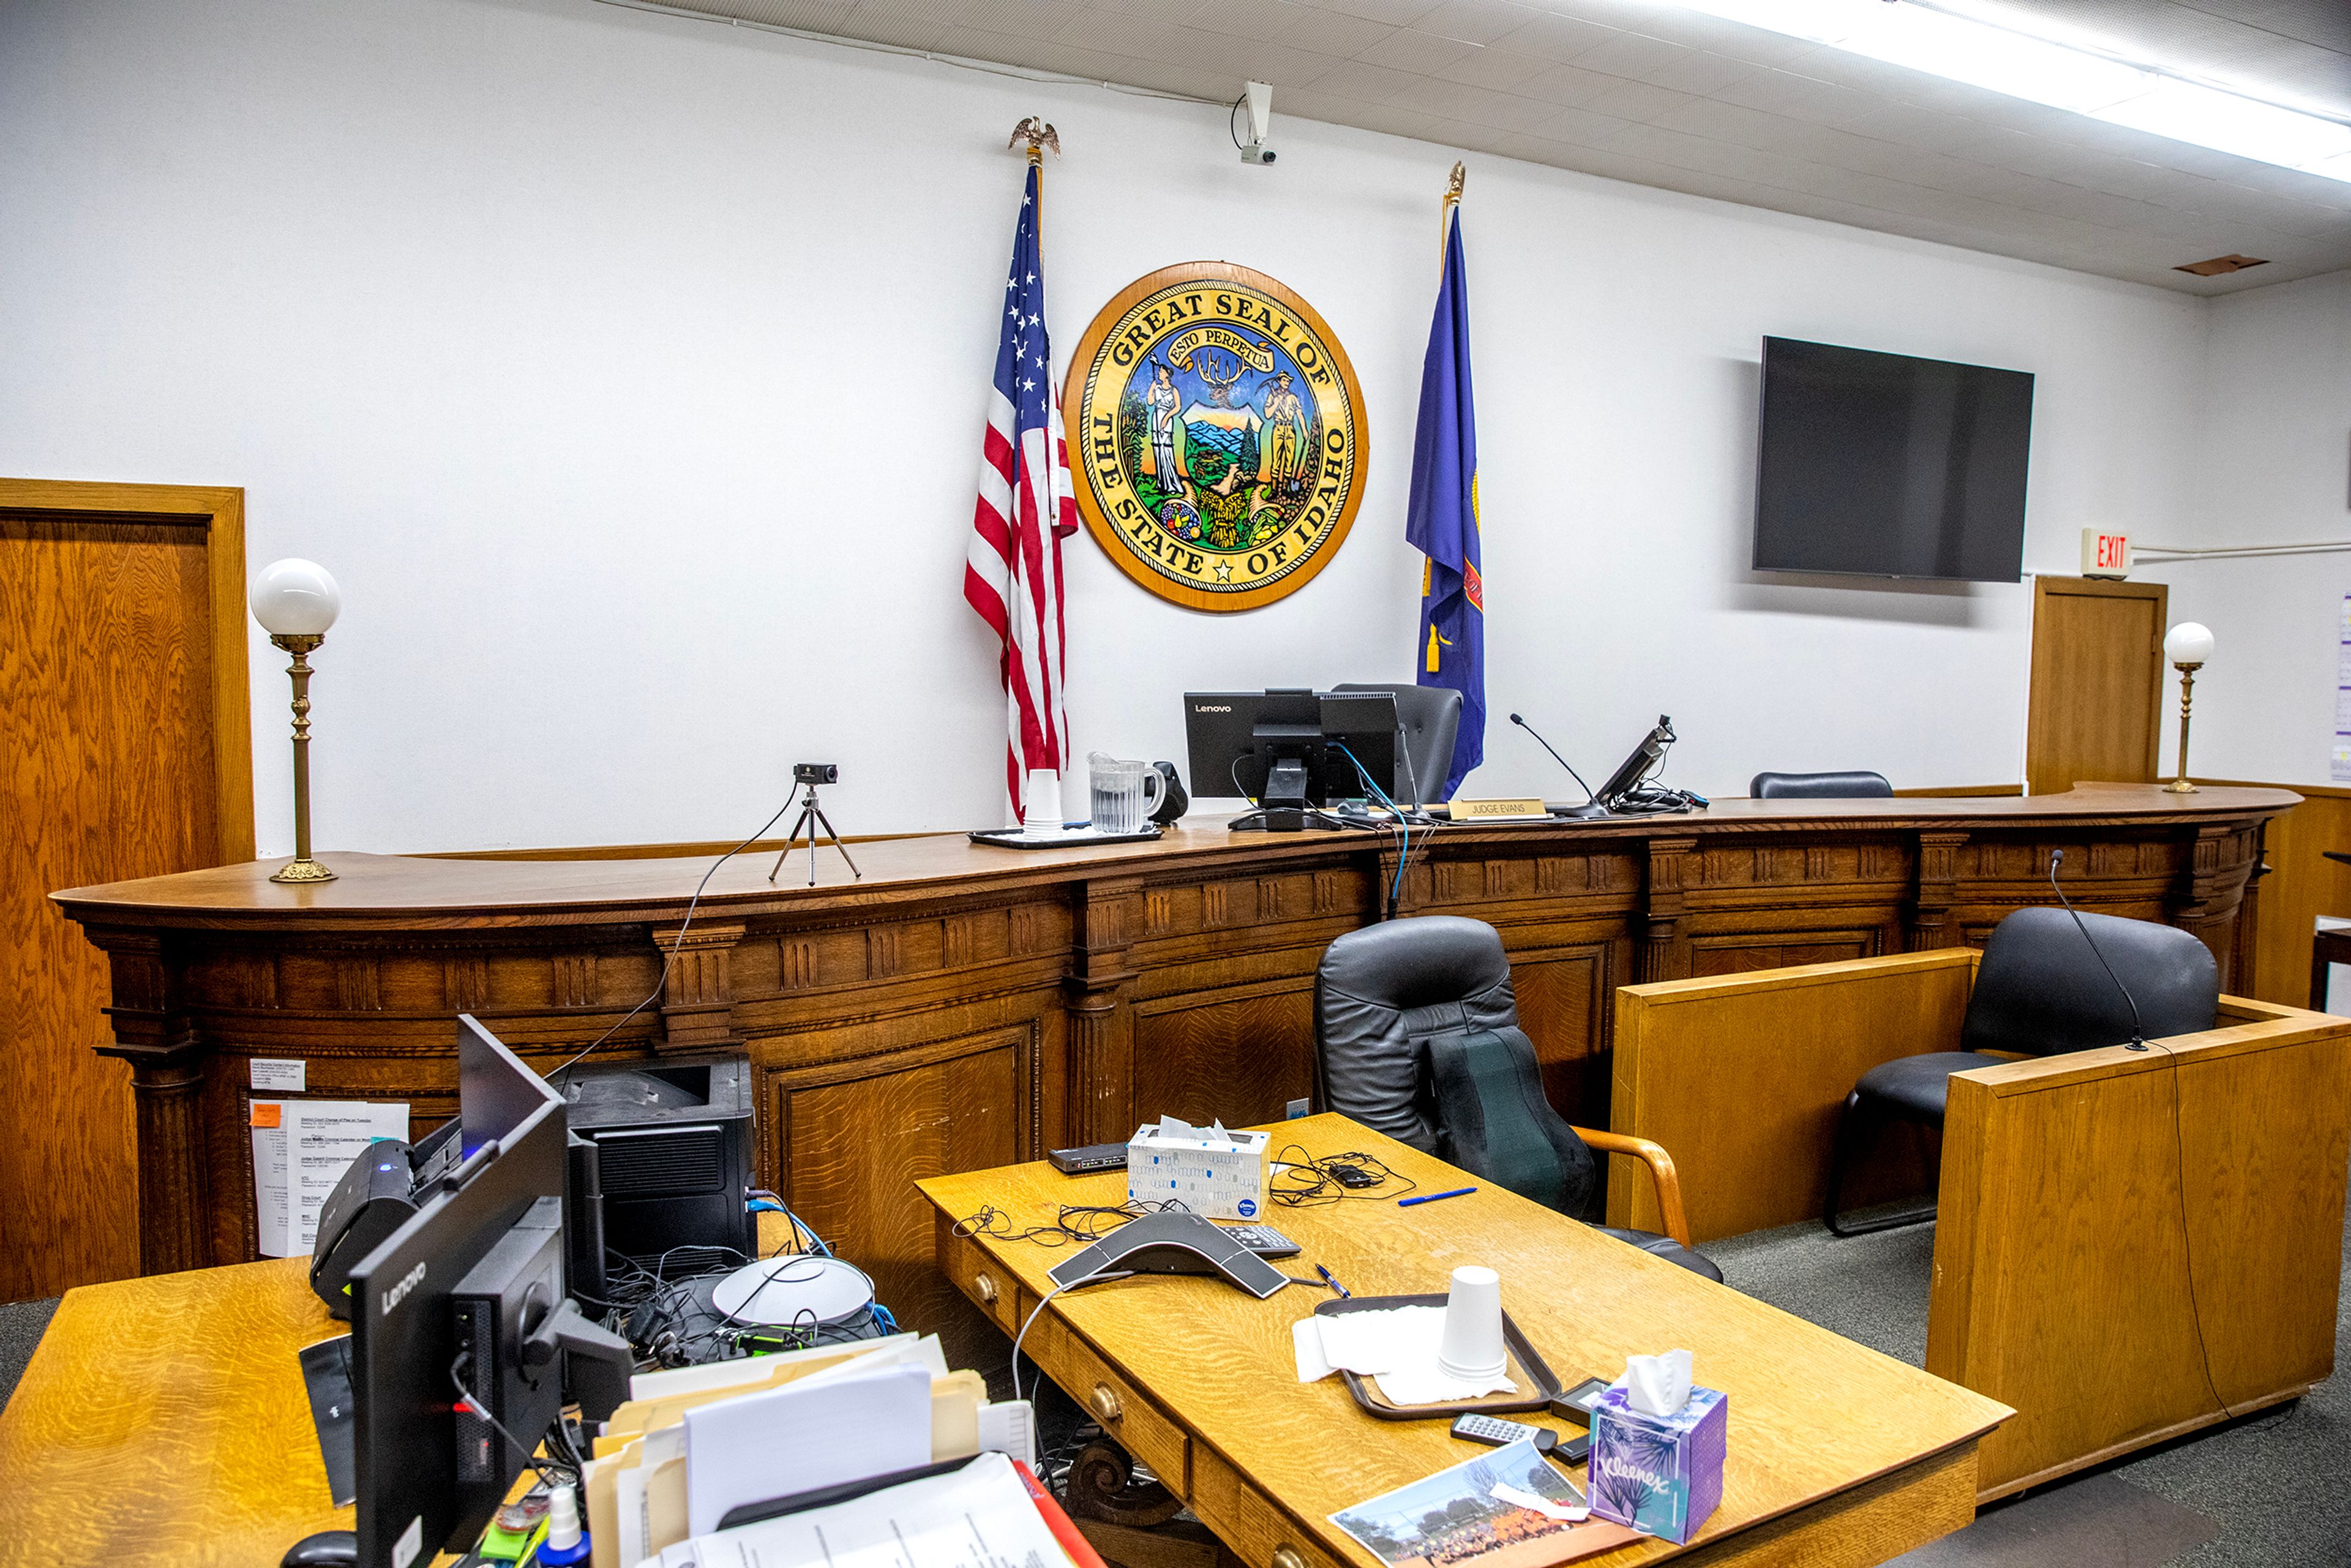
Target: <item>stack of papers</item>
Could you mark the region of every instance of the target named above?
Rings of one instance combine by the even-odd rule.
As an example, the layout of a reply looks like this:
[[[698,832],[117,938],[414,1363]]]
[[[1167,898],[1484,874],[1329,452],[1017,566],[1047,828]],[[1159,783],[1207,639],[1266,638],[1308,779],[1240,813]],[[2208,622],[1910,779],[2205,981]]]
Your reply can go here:
[[[972,1487],[1008,1469],[1011,1458],[1033,1465],[1033,1433],[1029,1405],[990,1405],[978,1373],[948,1370],[935,1336],[904,1335],[643,1375],[632,1380],[632,1396],[605,1426],[583,1476],[594,1568],[749,1563],[754,1558],[734,1551],[737,1535],[782,1528],[783,1520],[733,1531],[718,1528],[729,1511],[994,1450],[1007,1460],[937,1479],[949,1481],[977,1469]],[[822,1560],[821,1552],[804,1559],[778,1534],[774,1544],[752,1546],[769,1563]],[[907,1519],[893,1490],[872,1495],[886,1538],[889,1518]],[[1017,1517],[1033,1525],[1040,1517],[1036,1505],[1016,1485]],[[1056,1548],[1036,1559],[1037,1568],[1064,1568],[1070,1554]],[[980,1557],[949,1555],[934,1561],[981,1563]],[[855,1512],[853,1533],[872,1521]],[[847,1568],[836,1541],[835,1568]],[[831,1510],[787,1516],[798,1521]]]
[[[776,1564],[824,1564],[828,1568],[1019,1568],[1068,1562],[1063,1548],[1006,1456],[990,1453],[955,1472],[904,1484],[852,1500],[690,1540],[666,1549],[658,1559],[659,1568],[776,1568]]]
[[[1339,1369],[1374,1377],[1383,1398],[1397,1406],[1456,1403],[1499,1393],[1517,1394],[1517,1384],[1505,1375],[1487,1381],[1463,1380],[1441,1370],[1437,1361],[1446,1314],[1444,1307],[1418,1307],[1311,1315],[1293,1325],[1294,1348],[1300,1382],[1314,1382]]]

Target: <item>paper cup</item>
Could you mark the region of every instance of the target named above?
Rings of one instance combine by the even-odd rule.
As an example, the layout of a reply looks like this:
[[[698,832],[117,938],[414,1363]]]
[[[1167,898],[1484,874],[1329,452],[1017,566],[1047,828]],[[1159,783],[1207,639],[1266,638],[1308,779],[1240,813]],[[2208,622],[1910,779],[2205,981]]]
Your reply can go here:
[[[1063,821],[1060,776],[1052,771],[1039,769],[1027,773],[1024,792],[1027,804],[1022,825],[1030,830],[1060,830]]]
[[[1499,1276],[1492,1269],[1466,1265],[1454,1269],[1438,1356],[1438,1367],[1446,1375],[1468,1382],[1502,1377],[1508,1368],[1503,1333]]]

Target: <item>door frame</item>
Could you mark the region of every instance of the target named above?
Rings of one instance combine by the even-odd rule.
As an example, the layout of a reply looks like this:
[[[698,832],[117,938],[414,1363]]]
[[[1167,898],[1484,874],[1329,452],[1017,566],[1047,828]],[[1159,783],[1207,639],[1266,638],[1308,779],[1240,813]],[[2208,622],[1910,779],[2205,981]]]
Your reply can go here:
[[[242,487],[125,484],[0,477],[0,513],[91,522],[131,521],[186,528],[202,532],[206,558],[211,615],[212,719],[217,852],[225,864],[256,858],[251,716],[244,550],[244,491]]]
[[[2157,633],[2147,653],[2152,676],[2148,704],[2148,747],[2145,769],[2147,780],[2158,779],[2165,690],[2162,640],[2168,622],[2168,585],[2158,582],[2038,574],[2034,576],[2024,769],[2025,788],[2030,790],[2038,731],[2037,716],[2048,711],[2043,703],[2055,674],[2049,667],[2041,636],[2044,601],[2051,597],[2122,598],[2152,601],[2156,606]]]

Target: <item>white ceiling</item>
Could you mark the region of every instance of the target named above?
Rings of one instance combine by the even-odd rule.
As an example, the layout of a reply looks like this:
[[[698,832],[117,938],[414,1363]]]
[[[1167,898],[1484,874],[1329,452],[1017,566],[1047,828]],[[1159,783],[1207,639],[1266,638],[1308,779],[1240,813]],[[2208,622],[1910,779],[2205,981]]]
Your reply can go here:
[[[2351,186],[2091,120],[1649,0],[690,0],[669,8],[1231,102],[1252,78],[1275,84],[1274,118],[1302,116],[2200,294],[2218,294],[2351,267]],[[2109,40],[2117,52],[2351,118],[2351,0],[2005,0],[2011,9]],[[2271,265],[2207,280],[2173,268],[2231,252],[2266,258]]]

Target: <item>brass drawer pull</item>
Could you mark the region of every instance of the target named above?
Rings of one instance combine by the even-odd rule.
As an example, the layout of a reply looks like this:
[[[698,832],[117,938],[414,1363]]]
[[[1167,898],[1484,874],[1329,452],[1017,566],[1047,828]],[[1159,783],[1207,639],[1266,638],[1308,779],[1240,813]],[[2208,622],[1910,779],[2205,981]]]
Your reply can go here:
[[[1308,1568],[1304,1557],[1294,1548],[1286,1544],[1276,1548],[1271,1555],[1271,1568]]]
[[[983,1304],[991,1305],[998,1300],[998,1289],[991,1276],[985,1272],[976,1274],[974,1281],[974,1291]]]
[[[1116,1423],[1123,1417],[1123,1407],[1117,1394],[1106,1385],[1098,1383],[1091,1394],[1088,1403],[1092,1413],[1104,1423]],[[1305,1568],[1301,1562],[1294,1568]],[[1280,1568],[1290,1568],[1285,1564]]]

